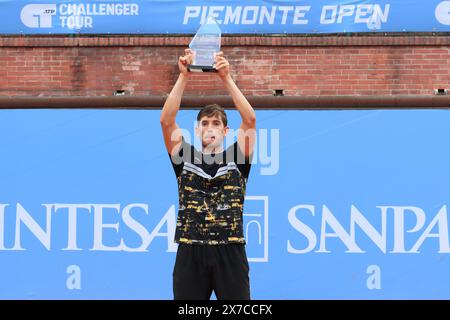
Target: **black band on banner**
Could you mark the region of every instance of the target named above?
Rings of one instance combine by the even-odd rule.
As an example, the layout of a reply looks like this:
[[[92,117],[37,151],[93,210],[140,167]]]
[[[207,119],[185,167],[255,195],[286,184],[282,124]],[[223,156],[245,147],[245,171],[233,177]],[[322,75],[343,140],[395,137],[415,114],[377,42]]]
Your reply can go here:
[[[180,319],[188,320],[219,319],[306,319],[312,317],[320,319],[341,319],[365,318],[369,313],[371,317],[384,319],[387,314],[398,311],[404,316],[417,316],[423,312],[429,316],[441,314],[450,307],[450,301],[436,300],[262,300],[240,301],[219,301],[215,300],[205,301],[142,300],[0,300],[0,306],[4,312],[9,308],[17,316],[23,313],[43,314],[46,319],[54,317],[60,319],[62,315],[70,315],[69,319],[90,319],[92,314],[98,314],[99,319],[107,317],[125,319],[161,319],[165,320]]]

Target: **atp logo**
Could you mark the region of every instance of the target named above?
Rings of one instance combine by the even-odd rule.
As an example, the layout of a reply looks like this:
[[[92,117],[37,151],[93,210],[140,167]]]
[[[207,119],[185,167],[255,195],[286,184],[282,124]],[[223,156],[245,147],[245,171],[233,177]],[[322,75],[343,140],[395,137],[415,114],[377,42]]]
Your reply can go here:
[[[21,12],[21,20],[24,25],[30,28],[52,28],[52,16],[56,15],[56,4],[29,4],[24,6]]]
[[[436,7],[435,14],[437,20],[442,24],[446,25],[450,25],[450,1],[443,1]]]

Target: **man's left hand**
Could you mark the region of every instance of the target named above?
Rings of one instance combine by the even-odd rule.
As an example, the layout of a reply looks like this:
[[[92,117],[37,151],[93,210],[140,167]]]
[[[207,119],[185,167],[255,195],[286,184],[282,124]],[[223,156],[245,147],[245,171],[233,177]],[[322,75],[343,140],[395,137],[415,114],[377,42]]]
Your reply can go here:
[[[227,59],[223,56],[223,52],[222,51],[216,54],[215,55],[215,69],[216,69],[219,76],[223,79],[224,79],[228,76],[230,72],[229,63]]]

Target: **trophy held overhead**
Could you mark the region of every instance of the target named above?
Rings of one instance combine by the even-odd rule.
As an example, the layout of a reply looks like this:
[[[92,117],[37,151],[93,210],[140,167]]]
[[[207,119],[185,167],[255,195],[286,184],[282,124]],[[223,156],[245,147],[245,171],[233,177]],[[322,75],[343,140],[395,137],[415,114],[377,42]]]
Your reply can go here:
[[[188,65],[188,71],[193,72],[217,72],[214,65],[215,63],[215,54],[220,53],[221,43],[221,30],[218,25],[216,20],[209,15],[206,21],[203,25],[201,25],[188,47],[193,51],[193,63]]]

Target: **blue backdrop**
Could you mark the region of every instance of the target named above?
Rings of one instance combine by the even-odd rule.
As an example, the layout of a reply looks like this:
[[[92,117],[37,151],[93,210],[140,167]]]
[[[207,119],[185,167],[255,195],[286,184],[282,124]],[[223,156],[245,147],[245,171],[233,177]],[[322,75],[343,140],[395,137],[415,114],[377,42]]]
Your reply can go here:
[[[262,147],[266,139],[263,132],[259,136],[248,184],[245,216],[252,295],[253,299],[450,299],[450,291],[447,204],[450,200],[450,144],[450,112],[433,110],[387,111],[257,111],[258,129],[267,129],[269,152]],[[159,111],[114,110],[1,110],[0,118],[0,299],[172,299],[172,273],[175,255],[172,239],[177,203],[176,179],[164,147],[159,125]],[[196,111],[180,111],[178,123],[192,132]],[[230,127],[239,127],[239,117],[236,111],[229,111]]]
[[[450,1],[432,0],[296,0],[289,1],[279,0],[252,0],[243,2],[238,0],[212,0],[208,1],[188,0],[147,0],[125,1],[119,0],[63,1],[31,0],[0,0],[0,34],[52,34],[56,33],[117,34],[194,34],[209,14],[216,18],[224,33],[265,34],[306,33],[377,32],[388,32],[421,31],[425,32],[450,31]]]

